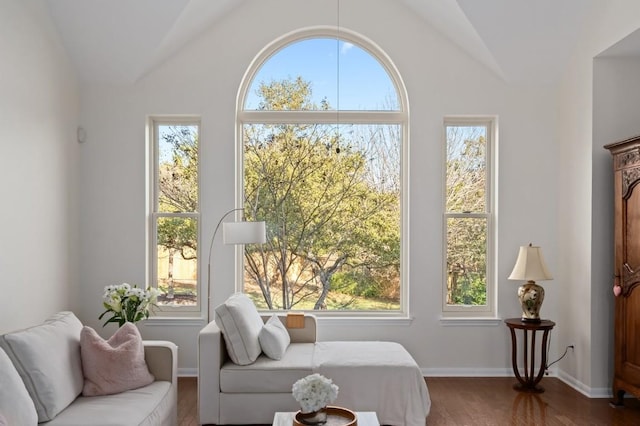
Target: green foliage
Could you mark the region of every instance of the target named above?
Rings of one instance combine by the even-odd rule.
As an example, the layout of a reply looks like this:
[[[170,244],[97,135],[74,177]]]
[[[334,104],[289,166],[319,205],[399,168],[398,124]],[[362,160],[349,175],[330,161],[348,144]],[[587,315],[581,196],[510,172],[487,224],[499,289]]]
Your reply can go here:
[[[363,134],[361,142],[355,143],[349,131],[325,124],[253,124],[244,126],[244,186],[247,211],[270,224],[268,248],[247,258],[247,273],[258,285],[268,307],[289,309],[313,299],[315,309],[324,308],[335,275],[345,268],[380,268],[389,270],[390,275],[399,275],[400,241],[399,213],[400,209],[399,189],[375,185],[371,175],[371,162],[364,147],[374,139]],[[263,99],[259,108],[266,110],[300,110],[319,109],[310,102],[311,86],[300,78],[260,85],[259,93]],[[331,109],[325,100],[321,109]]]
[[[163,126],[162,138],[159,156],[159,189],[158,200],[160,212],[194,212],[198,210],[198,136],[195,132],[193,126]]]
[[[291,111],[295,111],[314,110],[319,109],[311,102],[312,92],[311,83],[304,80],[299,76],[294,80],[285,79],[280,81],[275,80],[268,83],[261,83],[258,89],[258,94],[262,99],[259,105],[259,110],[280,111],[286,110]],[[324,99],[321,105],[321,109],[326,110],[330,109],[329,105]]]
[[[198,140],[197,127],[188,125],[160,125],[159,129],[157,177],[158,181],[158,212],[167,214],[180,213],[190,213],[198,211]],[[165,297],[173,299],[175,292],[175,288],[173,276],[174,266],[174,256],[178,255],[187,260],[193,260],[197,259],[198,224],[195,218],[166,215],[157,218],[156,229],[157,245],[167,250],[168,255],[167,276],[160,279],[158,285],[165,281],[169,284],[161,287],[166,290]]]
[[[487,301],[486,296],[486,281],[484,277],[484,273],[480,274],[471,274],[464,276],[458,281],[458,285],[451,297],[455,305],[486,305]]]
[[[345,294],[370,298],[383,298],[383,287],[376,282],[370,275],[355,271],[350,271],[348,272],[339,272],[333,275],[331,282],[332,289],[336,289]]]
[[[179,252],[184,259],[195,259],[197,247],[197,225],[195,220],[191,218],[173,217],[160,217],[157,221],[158,244],[170,250]]]
[[[447,222],[447,260],[448,286],[447,303],[455,305],[486,305],[486,264],[487,242],[487,218],[481,215],[473,217],[448,217]],[[486,140],[483,127],[449,126],[447,130],[446,197],[446,210],[450,213],[486,213],[486,189],[487,179],[486,156]]]
[[[162,135],[164,149],[160,149],[158,209],[161,212],[194,212],[198,210],[198,138],[192,126],[167,126],[165,131]],[[192,218],[164,217],[158,220],[157,229],[157,243],[172,252],[177,251],[186,259],[194,259],[197,246],[197,223]]]

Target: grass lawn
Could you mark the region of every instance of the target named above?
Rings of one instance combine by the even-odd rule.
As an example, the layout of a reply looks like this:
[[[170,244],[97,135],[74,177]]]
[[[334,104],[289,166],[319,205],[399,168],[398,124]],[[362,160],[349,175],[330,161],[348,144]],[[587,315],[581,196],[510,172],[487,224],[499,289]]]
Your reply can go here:
[[[330,292],[326,300],[326,310],[352,310],[375,311],[391,311],[400,309],[400,305],[399,300],[395,300],[378,298],[368,298],[333,292]],[[167,298],[165,294],[167,287],[161,287],[163,294],[158,298],[159,304],[182,305],[195,305],[196,301],[196,288],[194,282],[181,282],[176,280],[174,283],[174,295],[173,299]],[[250,285],[245,288],[245,292],[254,302],[259,309],[267,309],[267,305],[259,288],[255,285]],[[295,305],[291,310],[314,310],[315,298],[311,298],[307,301],[303,301]],[[280,292],[276,290],[272,295],[279,296]],[[282,306],[276,306],[279,310]]]
[[[379,299],[373,298],[367,298],[337,293],[329,293],[326,302],[326,310],[353,310],[376,311],[391,311],[400,309],[400,304],[398,300]],[[267,309],[267,305],[260,291],[257,287],[254,288],[248,287],[244,291],[254,302],[259,309]],[[295,305],[292,310],[314,310],[315,298],[310,300],[301,302]],[[276,309],[280,309],[280,306],[275,306]]]

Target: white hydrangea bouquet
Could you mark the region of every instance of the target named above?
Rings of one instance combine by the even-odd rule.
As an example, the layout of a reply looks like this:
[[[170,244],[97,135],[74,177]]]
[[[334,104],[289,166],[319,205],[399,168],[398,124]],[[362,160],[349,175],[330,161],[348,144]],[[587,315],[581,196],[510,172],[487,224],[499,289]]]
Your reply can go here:
[[[325,407],[333,402],[337,398],[339,389],[337,385],[333,384],[332,380],[316,373],[307,376],[295,382],[292,388],[293,397],[299,403],[302,413],[310,413],[315,412]]]
[[[156,306],[157,298],[160,292],[156,289],[151,287],[147,289],[139,288],[136,285],[132,286],[128,283],[124,283],[119,285],[109,285],[104,287],[103,301],[103,305],[106,310],[99,317],[100,321],[106,314],[110,313],[113,315],[102,325],[105,326],[109,323],[117,323],[120,327],[127,322],[134,323],[149,317],[151,307]]]

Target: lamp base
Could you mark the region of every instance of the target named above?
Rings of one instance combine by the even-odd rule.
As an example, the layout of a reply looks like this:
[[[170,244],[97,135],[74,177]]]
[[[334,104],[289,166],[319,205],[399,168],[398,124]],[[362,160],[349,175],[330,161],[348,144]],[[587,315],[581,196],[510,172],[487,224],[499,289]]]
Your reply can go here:
[[[544,288],[529,280],[528,282],[519,287],[518,294],[522,309],[522,322],[540,322],[541,320],[539,314],[544,298]]]

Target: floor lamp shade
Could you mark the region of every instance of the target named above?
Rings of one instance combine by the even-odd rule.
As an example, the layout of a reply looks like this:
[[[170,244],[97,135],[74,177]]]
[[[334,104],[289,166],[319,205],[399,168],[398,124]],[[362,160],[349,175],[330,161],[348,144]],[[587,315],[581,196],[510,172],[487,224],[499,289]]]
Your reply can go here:
[[[528,246],[521,246],[516,263],[511,274],[508,278],[510,280],[523,280],[527,281],[518,289],[518,295],[522,309],[522,321],[540,322],[539,312],[545,295],[543,287],[535,283],[535,281],[549,280],[553,279],[547,267],[540,247],[530,245]]]
[[[261,244],[266,242],[266,227],[264,221],[255,222],[243,221],[241,222],[227,222],[223,223],[223,240],[224,244],[253,244],[251,243]]]

